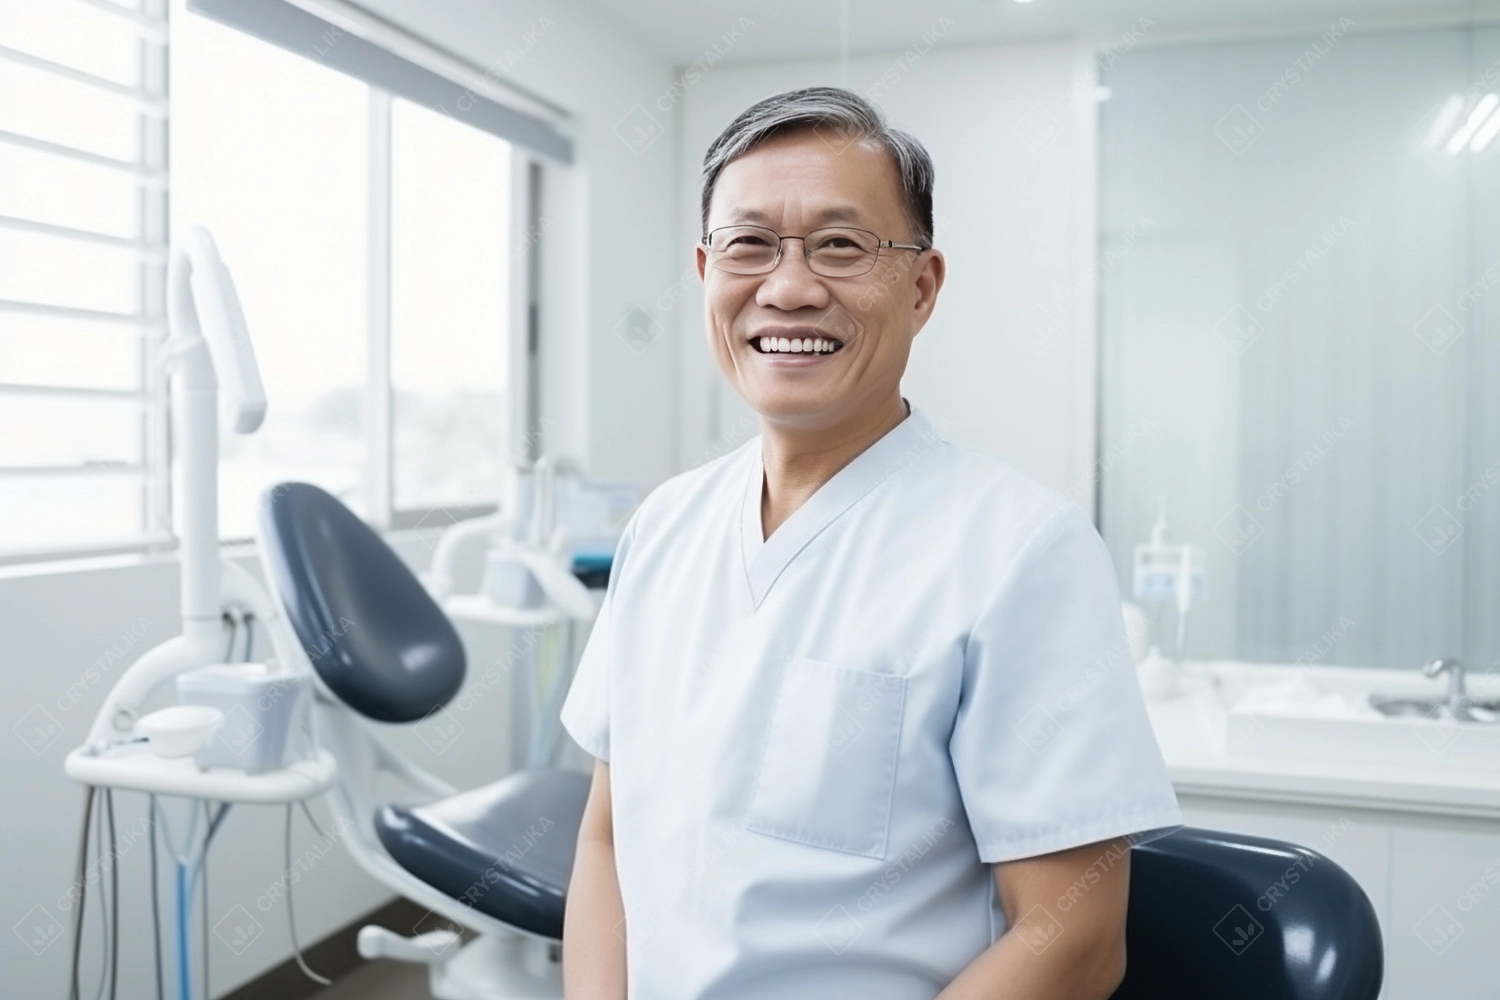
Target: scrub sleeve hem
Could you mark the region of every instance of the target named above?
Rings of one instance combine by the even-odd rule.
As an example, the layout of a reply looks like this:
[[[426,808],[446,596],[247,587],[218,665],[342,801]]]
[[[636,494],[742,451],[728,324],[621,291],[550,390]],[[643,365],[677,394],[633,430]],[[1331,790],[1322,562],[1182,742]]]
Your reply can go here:
[[[1107,816],[1085,825],[1073,825],[1061,830],[1054,830],[1028,837],[982,842],[977,845],[980,860],[985,863],[1006,862],[1043,855],[1129,835],[1133,847],[1177,831],[1185,826],[1180,809],[1175,806],[1167,809]]]
[[[607,764],[609,759],[604,740],[592,738],[591,735],[583,732],[566,718],[561,718],[563,726],[575,743],[591,756]]]

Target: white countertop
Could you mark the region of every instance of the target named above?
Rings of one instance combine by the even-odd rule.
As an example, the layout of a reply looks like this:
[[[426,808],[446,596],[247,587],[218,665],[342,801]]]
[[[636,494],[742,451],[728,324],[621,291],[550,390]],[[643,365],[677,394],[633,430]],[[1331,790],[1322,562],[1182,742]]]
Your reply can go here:
[[[1430,681],[1414,672],[1342,667],[1290,668],[1274,664],[1186,663],[1183,676],[1184,695],[1168,700],[1148,699],[1148,710],[1178,794],[1199,795],[1500,819],[1500,760],[1494,770],[1444,766],[1442,758],[1435,755],[1428,761],[1414,753],[1412,766],[1377,765],[1319,757],[1271,757],[1250,749],[1232,753],[1226,734],[1227,698],[1218,693],[1248,680],[1277,679],[1304,670],[1322,686],[1354,691],[1359,689],[1407,693],[1418,691],[1440,694],[1444,689],[1443,680]],[[1474,676],[1469,689],[1478,694],[1492,694],[1497,678]]]

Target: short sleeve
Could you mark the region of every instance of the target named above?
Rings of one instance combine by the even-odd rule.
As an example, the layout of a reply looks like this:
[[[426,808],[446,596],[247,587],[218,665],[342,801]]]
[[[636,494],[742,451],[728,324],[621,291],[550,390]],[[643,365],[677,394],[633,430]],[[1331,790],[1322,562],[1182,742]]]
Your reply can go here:
[[[561,723],[577,744],[593,757],[608,763],[610,753],[609,738],[610,724],[610,677],[614,670],[612,650],[614,646],[615,619],[613,608],[626,557],[639,515],[639,510],[627,526],[615,551],[605,595],[589,636],[560,714]]]
[[[1182,826],[1181,813],[1145,707],[1126,637],[1113,563],[1104,543],[1081,508],[1069,503],[1053,512],[1030,536],[972,628],[966,647],[959,704],[949,745],[955,776],[982,862],[1016,860],[1128,835],[1134,844],[1148,841]]]

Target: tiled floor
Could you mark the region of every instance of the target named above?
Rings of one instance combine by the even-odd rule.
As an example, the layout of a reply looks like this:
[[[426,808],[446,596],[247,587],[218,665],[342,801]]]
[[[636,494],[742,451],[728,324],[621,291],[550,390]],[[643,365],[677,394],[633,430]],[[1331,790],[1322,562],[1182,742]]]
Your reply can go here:
[[[432,1000],[427,985],[428,970],[426,966],[387,961],[378,961],[365,964],[338,981],[334,985],[315,995],[315,1000]]]

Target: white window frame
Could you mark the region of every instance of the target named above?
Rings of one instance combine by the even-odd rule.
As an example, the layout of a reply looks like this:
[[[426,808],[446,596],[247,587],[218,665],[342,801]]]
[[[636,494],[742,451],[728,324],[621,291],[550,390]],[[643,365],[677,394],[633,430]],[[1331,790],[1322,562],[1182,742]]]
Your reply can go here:
[[[138,177],[139,227],[134,240],[0,215],[0,226],[136,250],[141,297],[139,314],[126,315],[0,300],[0,313],[44,313],[115,322],[145,331],[140,352],[140,391],[130,391],[0,384],[0,394],[18,393],[139,399],[142,404],[142,463],[98,472],[131,472],[143,476],[145,522],[141,539],[116,545],[85,545],[0,554],[0,565],[113,554],[175,552],[179,542],[172,528],[171,416],[168,387],[157,360],[168,332],[165,308],[171,189],[168,167],[170,0],[141,0],[141,11],[133,11],[107,0],[58,0],[85,4],[127,18],[139,31],[141,86],[132,88],[0,46],[0,59],[9,59],[138,98],[141,103],[141,135],[136,161],[122,161],[0,130],[1,141],[124,171]],[[391,284],[392,94],[366,83],[368,95],[367,358],[362,489],[368,523],[377,529],[444,528],[455,521],[496,512],[499,502],[465,505],[458,514],[446,508],[394,509],[390,290]],[[545,168],[540,158],[513,143],[510,182],[510,299],[505,348],[508,359],[511,440],[517,427],[536,426],[540,292],[540,187]],[[0,484],[8,474],[76,473],[80,467],[0,468]],[[527,453],[516,458],[535,457],[537,442],[527,435]],[[526,252],[515,235],[527,231]],[[245,539],[223,537],[221,542],[232,545]]]
[[[136,31],[139,71],[134,87],[29,53],[0,46],[0,59],[133,100],[137,104],[138,141],[135,159],[125,160],[0,129],[0,143],[123,173],[134,178],[138,202],[137,229],[133,239],[12,216],[0,216],[0,228],[129,250],[134,254],[139,294],[136,313],[119,313],[15,300],[0,300],[0,314],[68,317],[120,326],[141,333],[138,361],[138,389],[124,390],[0,383],[0,394],[132,400],[140,402],[141,463],[95,470],[82,465],[0,466],[0,486],[12,476],[132,474],[141,478],[143,493],[141,536],[115,545],[86,545],[0,553],[0,565],[86,555],[171,549],[177,544],[171,531],[168,403],[156,362],[166,335],[166,286],[168,199],[167,140],[170,111],[167,88],[169,30],[166,0],[142,0],[139,11],[105,0],[70,0],[121,18]]]

